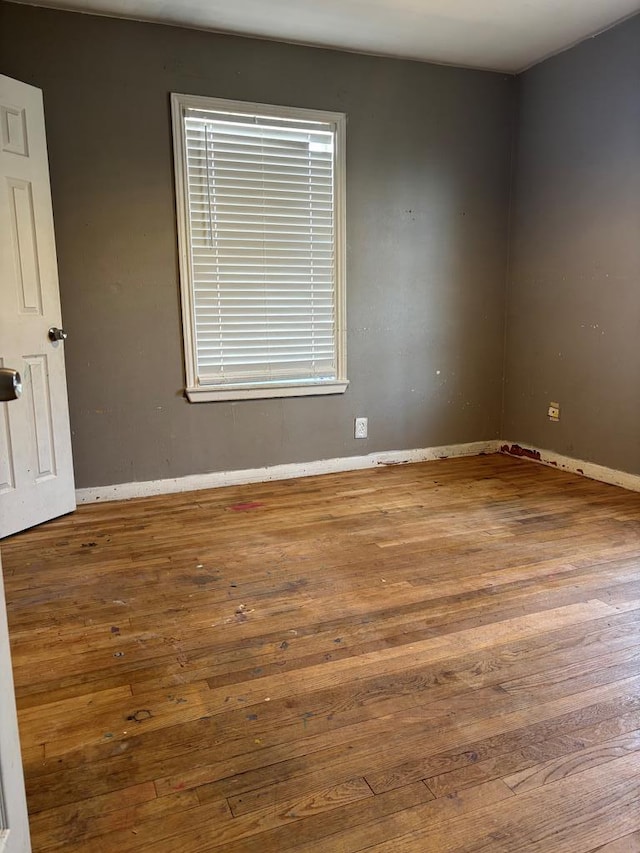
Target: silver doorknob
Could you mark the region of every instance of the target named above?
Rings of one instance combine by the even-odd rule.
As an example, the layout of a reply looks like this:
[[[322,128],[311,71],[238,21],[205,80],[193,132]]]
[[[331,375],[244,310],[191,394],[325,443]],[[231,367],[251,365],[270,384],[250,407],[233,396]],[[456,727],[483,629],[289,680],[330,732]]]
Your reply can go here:
[[[58,341],[63,341],[67,339],[68,335],[64,329],[59,328],[55,327],[51,327],[48,331],[48,335],[49,339],[53,342]]]
[[[17,370],[2,367],[0,370],[0,402],[8,402],[16,399],[22,394],[22,384],[20,375]]]

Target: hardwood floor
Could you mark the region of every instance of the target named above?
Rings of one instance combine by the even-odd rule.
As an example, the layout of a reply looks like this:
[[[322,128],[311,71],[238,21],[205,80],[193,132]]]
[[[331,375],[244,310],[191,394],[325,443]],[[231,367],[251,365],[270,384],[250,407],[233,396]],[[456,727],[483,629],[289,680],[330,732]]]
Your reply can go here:
[[[2,542],[2,549],[34,851],[193,853],[285,853],[436,853],[440,852],[627,853],[640,850],[640,495],[522,461],[495,455],[83,507],[74,514]]]

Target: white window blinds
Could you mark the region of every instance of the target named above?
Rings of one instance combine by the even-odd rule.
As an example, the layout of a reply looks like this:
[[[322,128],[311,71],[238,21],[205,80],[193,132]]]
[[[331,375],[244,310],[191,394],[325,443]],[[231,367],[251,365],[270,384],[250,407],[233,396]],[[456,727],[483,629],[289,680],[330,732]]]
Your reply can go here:
[[[194,360],[198,384],[225,386],[286,385],[335,383],[340,377],[337,313],[338,266],[337,261],[336,122],[318,121],[230,110],[183,106],[181,112],[186,186],[184,191],[187,220]]]

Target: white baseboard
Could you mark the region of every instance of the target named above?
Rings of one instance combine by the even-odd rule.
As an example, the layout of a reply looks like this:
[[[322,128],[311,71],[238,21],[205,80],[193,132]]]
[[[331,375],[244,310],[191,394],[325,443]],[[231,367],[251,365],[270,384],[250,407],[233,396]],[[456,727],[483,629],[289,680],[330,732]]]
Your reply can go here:
[[[528,445],[521,445],[516,442],[499,442],[501,452],[515,457],[522,458],[609,484],[622,487],[632,491],[640,491],[640,476],[581,460],[568,457],[553,451],[545,450]]]
[[[410,463],[455,457],[474,456],[483,453],[496,453],[502,444],[498,439],[478,442],[412,450],[379,452],[361,456],[344,457],[303,463],[285,464],[261,468],[190,475],[177,478],[119,484],[79,489],[76,493],[77,503],[103,502],[213,488],[311,476],[377,467],[377,466]]]
[[[562,455],[555,452],[508,441],[491,440],[485,441],[411,450],[379,452],[361,456],[344,457],[301,463],[286,464],[246,470],[215,472],[159,480],[124,483],[76,490],[77,503],[106,502],[158,495],[311,476],[377,467],[381,465],[393,465],[500,452],[630,490],[640,492],[640,476]]]

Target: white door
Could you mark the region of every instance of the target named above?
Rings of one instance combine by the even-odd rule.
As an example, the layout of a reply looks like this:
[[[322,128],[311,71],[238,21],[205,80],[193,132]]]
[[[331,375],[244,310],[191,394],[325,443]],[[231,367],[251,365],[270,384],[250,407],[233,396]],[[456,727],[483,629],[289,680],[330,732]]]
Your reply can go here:
[[[0,853],[27,853],[31,850],[23,776],[17,722],[4,595],[2,568],[0,563],[0,758]]]
[[[75,497],[66,384],[63,340],[50,340],[49,331],[62,338],[59,291],[42,96],[39,89],[0,75],[0,367],[17,369],[21,374],[24,392],[21,398],[9,404],[0,402],[0,538],[75,509]]]

